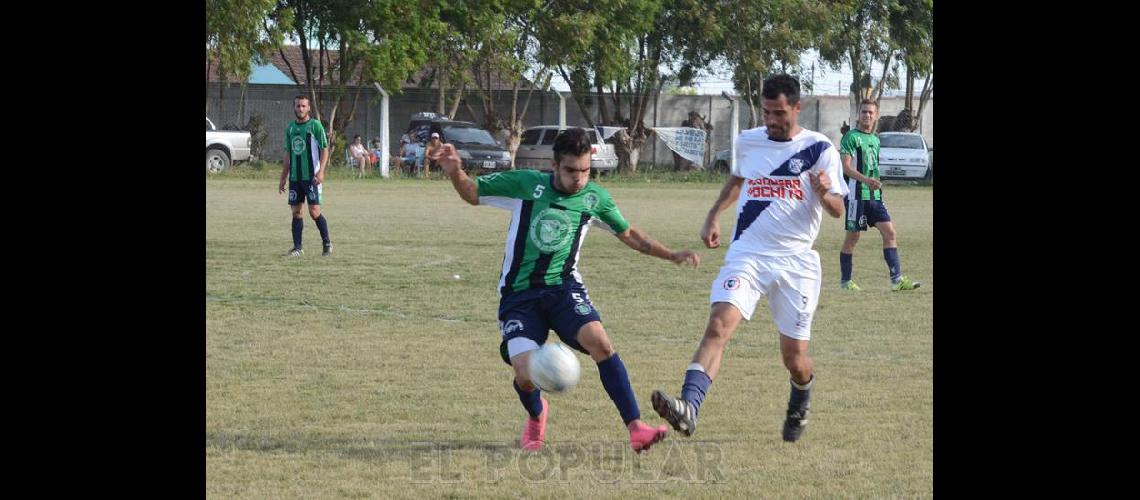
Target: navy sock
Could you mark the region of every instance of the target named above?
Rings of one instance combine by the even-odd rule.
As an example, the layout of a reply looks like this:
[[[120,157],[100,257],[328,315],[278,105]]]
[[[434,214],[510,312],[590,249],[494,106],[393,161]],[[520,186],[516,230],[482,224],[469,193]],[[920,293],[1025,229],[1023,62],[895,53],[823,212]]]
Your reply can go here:
[[[797,388],[797,382],[791,381],[791,388],[789,398],[789,408],[805,408],[810,404],[811,391],[811,387],[814,381],[814,373],[807,383]]]
[[[844,253],[840,252],[841,278],[841,282],[846,282],[851,280],[853,262],[852,261],[853,255],[848,253]]]
[[[603,386],[620,413],[623,422],[627,425],[631,422],[640,418],[640,413],[635,396],[629,382],[626,369],[618,354],[614,353],[610,358],[598,363],[599,373]]]
[[[326,247],[330,245],[330,241],[326,219],[322,213],[315,221],[321,236],[323,245]]]
[[[515,380],[513,385],[519,397],[520,401],[532,419],[538,419],[542,412],[542,404],[540,398],[541,390],[536,387],[533,391],[529,392],[524,391]]]
[[[712,382],[711,378],[704,371],[695,369],[690,369],[686,371],[684,383],[681,392],[681,398],[689,402],[693,408],[695,415],[699,413],[699,409],[707,393],[708,389]]]
[[[884,248],[883,251],[884,258],[888,266],[892,283],[896,283],[900,280],[902,273],[897,248]]]
[[[293,248],[302,248],[302,233],[304,225],[302,218],[292,218],[292,226]]]

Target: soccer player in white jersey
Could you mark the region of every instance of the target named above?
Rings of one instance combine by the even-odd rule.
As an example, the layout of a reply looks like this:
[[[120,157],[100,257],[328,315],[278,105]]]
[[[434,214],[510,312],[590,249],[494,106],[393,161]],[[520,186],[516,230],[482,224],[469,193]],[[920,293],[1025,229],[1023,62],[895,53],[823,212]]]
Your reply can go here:
[[[750,319],[759,299],[766,296],[779,333],[781,354],[791,379],[791,391],[782,434],[785,441],[798,441],[807,422],[813,374],[812,361],[808,354],[811,324],[821,285],[820,255],[811,248],[821,226],[822,210],[837,218],[843,213],[843,198],[847,193],[838,152],[825,135],[799,127],[800,93],[798,81],[787,75],[776,75],[764,80],[762,98],[765,127],[747,130],[735,139],[737,155],[732,173],[709,212],[701,230],[701,239],[711,249],[721,245],[719,214],[737,201],[737,220],[725,262],[711,288],[711,310],[705,334],[687,370],[679,399],[655,389],[652,395],[653,408],[682,434],[690,437],[695,430],[699,408],[719,370],[723,350],[742,319]]]

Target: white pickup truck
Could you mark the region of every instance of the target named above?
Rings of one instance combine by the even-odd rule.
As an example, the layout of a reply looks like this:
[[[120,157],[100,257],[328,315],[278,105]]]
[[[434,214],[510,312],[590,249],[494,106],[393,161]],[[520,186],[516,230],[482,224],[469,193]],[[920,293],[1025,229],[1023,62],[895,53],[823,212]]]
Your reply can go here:
[[[214,173],[222,171],[229,167],[233,162],[248,161],[250,157],[250,148],[251,136],[250,132],[217,130],[212,121],[206,116],[206,172]]]

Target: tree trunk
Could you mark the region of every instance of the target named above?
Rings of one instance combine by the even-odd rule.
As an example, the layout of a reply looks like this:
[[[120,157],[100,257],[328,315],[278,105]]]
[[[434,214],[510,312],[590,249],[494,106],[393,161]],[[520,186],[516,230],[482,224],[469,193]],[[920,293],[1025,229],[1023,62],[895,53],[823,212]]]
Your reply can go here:
[[[219,96],[218,100],[219,108],[219,115],[215,124],[215,125],[219,130],[224,129],[225,120],[224,109],[225,105],[224,94],[225,85],[226,85],[224,78],[222,78],[219,87]]]
[[[625,129],[619,130],[613,135],[615,152],[619,159],[619,163],[617,169],[620,172],[633,174],[637,172],[638,165],[641,149],[646,141],[646,136],[643,130],[639,126],[632,135]]]
[[[241,91],[238,106],[238,115],[237,119],[235,123],[243,124],[247,121],[243,119],[245,114],[246,92],[248,86],[247,82],[242,82],[241,87]]]
[[[454,119],[454,117],[457,112],[460,102],[461,101],[465,91],[466,82],[464,80],[456,90],[455,94],[454,94],[452,103],[450,107],[450,111],[446,115],[448,119]]]
[[[892,50],[888,52],[886,59],[885,57],[883,72],[879,82],[874,86],[873,95],[873,99],[877,104],[880,102],[882,94],[885,88],[885,80],[890,68],[891,58],[892,60],[894,51]]]
[[[757,117],[756,106],[753,100],[752,83],[752,78],[746,78],[746,94],[744,96],[749,108],[749,129],[756,128],[757,124],[756,115]]]
[[[206,114],[209,115],[209,107],[210,89],[209,85],[210,85],[209,77],[210,73],[213,63],[213,57],[207,57],[207,70],[206,93]]]
[[[933,85],[932,71],[927,77],[922,90],[920,100],[919,107],[916,114],[916,118],[912,124],[912,131],[920,129],[922,124],[924,108],[932,95]]]

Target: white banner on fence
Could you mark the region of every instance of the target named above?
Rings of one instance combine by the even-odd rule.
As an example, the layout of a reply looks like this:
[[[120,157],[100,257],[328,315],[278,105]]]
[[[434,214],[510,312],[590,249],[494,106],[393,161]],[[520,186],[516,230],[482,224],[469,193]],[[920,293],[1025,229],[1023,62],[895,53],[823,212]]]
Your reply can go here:
[[[706,132],[697,128],[685,127],[659,127],[652,129],[666,144],[669,148],[683,157],[700,165],[704,162],[704,156]]]
[[[597,131],[601,137],[603,141],[613,136],[616,132],[625,128],[625,127],[596,126]]]

